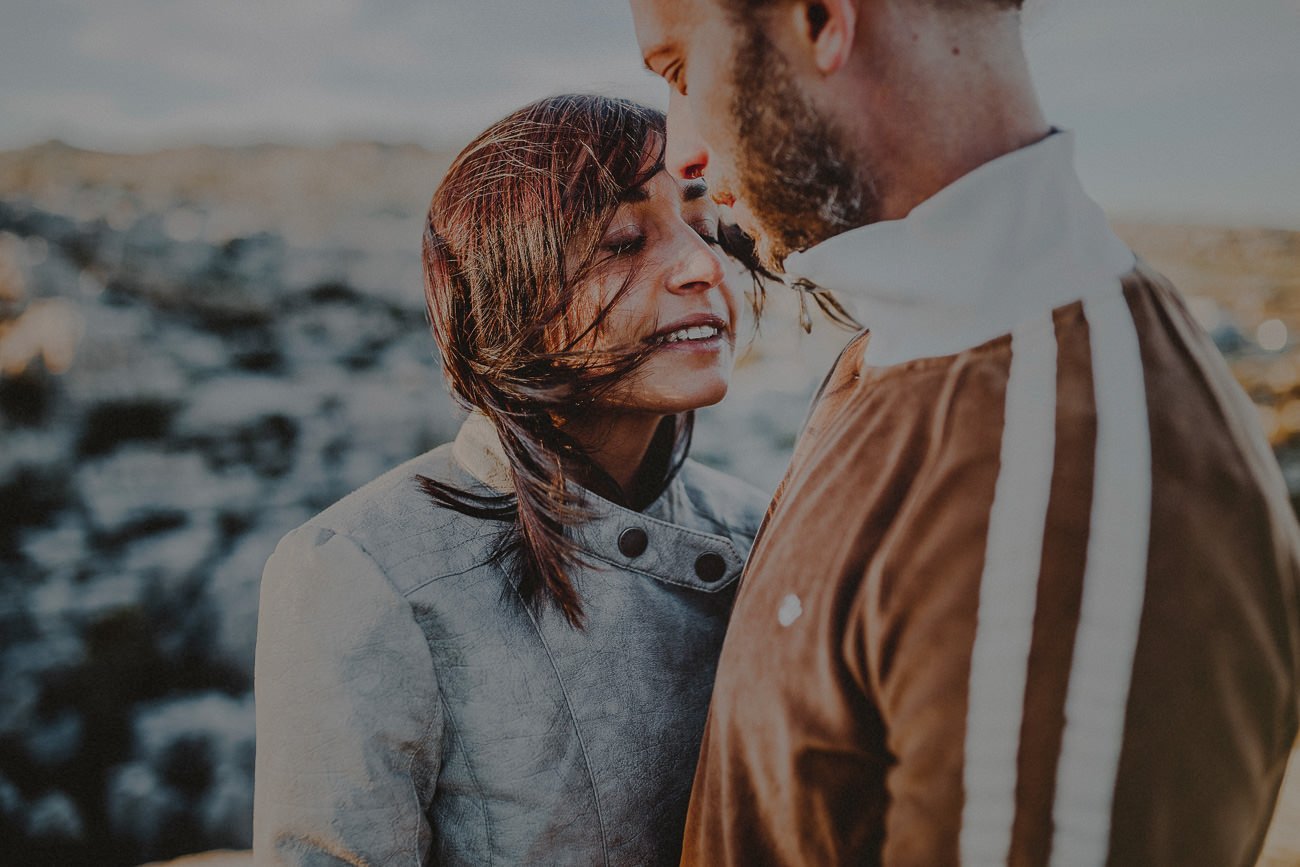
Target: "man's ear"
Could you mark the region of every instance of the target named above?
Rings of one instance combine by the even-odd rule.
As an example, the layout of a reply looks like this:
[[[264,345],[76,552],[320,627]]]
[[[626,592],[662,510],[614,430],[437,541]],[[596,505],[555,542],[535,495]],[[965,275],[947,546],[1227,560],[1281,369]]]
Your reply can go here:
[[[856,0],[801,0],[791,5],[794,27],[811,56],[814,65],[822,75],[830,75],[844,66],[851,52],[856,27],[858,10]]]

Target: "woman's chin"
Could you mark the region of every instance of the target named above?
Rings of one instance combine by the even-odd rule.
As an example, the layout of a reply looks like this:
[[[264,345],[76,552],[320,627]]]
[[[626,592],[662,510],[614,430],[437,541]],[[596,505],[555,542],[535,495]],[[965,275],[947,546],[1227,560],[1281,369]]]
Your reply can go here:
[[[683,407],[679,412],[683,412],[697,410],[718,404],[726,395],[725,389],[714,396],[694,401],[688,406]]]
[[[724,398],[729,388],[733,369],[733,349],[729,341],[719,338],[706,341],[692,341],[692,346],[675,345],[664,349],[651,359],[637,383],[636,390],[650,400],[674,406],[673,412],[683,412],[716,404]]]
[[[649,414],[659,416],[674,415],[717,404],[726,396],[729,388],[729,376],[703,377],[697,374],[685,389],[681,380],[665,382],[661,388],[655,382],[642,380],[629,390],[615,397],[606,405],[608,409],[623,413]]]
[[[665,394],[659,402],[666,410],[665,414],[674,414],[690,411],[718,404],[726,395],[729,388],[729,378],[718,377],[716,380],[695,382],[689,390],[677,389],[675,394]]]

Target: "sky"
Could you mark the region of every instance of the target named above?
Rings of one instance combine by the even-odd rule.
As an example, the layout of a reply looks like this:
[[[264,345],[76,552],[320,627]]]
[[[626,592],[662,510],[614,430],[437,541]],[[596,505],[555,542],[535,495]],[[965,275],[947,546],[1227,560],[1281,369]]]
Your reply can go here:
[[[268,141],[319,143],[348,138],[459,146],[491,121],[537,96],[574,90],[615,93],[663,106],[667,87],[642,69],[626,2],[622,0],[147,0],[0,0],[0,149],[18,148],[54,137],[89,148],[134,152],[190,143],[237,144]],[[1028,0],[1024,29],[1032,68],[1049,121],[1077,132],[1079,171],[1094,197],[1116,216],[1300,228],[1300,0]]]

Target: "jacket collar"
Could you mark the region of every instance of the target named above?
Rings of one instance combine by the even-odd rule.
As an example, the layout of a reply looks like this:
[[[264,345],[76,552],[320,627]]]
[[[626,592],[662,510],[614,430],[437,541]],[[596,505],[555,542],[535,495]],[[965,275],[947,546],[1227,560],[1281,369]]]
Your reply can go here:
[[[639,573],[669,584],[714,593],[732,584],[739,576],[745,560],[730,538],[706,531],[716,528],[713,520],[697,511],[688,494],[684,478],[689,466],[672,481],[660,496],[641,513],[625,508],[584,490],[588,505],[595,513],[592,519],[574,528],[574,536],[582,550],[596,560],[627,571]],[[498,493],[512,494],[514,489],[508,462],[494,426],[485,414],[471,411],[452,444],[453,457],[471,476]],[[629,530],[639,530],[645,540],[644,550],[623,542]],[[717,562],[709,562],[709,554],[721,558],[724,569],[720,577],[714,579],[708,569]]]
[[[956,353],[1008,333],[1019,323],[1069,303],[1114,288],[1119,277],[1134,268],[1134,254],[1113,234],[1100,207],[1085,194],[1074,169],[1073,134],[1057,130],[1041,141],[986,163],[917,206],[906,218],[864,226],[833,237],[803,253],[788,256],[786,273],[842,294],[857,307],[858,318],[872,331],[862,359],[866,365],[891,365],[918,358]]]
[[[453,455],[463,468],[478,480],[498,493],[507,494],[513,493],[514,487],[508,463],[495,428],[485,414],[475,411],[470,413],[463,423],[453,443]]]

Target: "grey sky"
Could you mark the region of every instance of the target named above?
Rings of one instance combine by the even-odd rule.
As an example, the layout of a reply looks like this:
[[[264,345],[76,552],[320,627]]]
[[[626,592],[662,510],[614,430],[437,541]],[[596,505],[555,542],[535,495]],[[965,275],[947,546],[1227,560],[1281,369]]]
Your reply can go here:
[[[0,148],[14,148],[55,136],[88,147],[135,151],[186,142],[319,141],[344,137],[459,144],[496,117],[534,97],[563,90],[599,90],[663,104],[665,87],[641,69],[626,4],[618,0],[195,0],[0,0]],[[1078,131],[1080,165],[1086,184],[1114,214],[1300,227],[1300,0],[1028,0],[1027,38],[1042,97],[1053,122]]]

